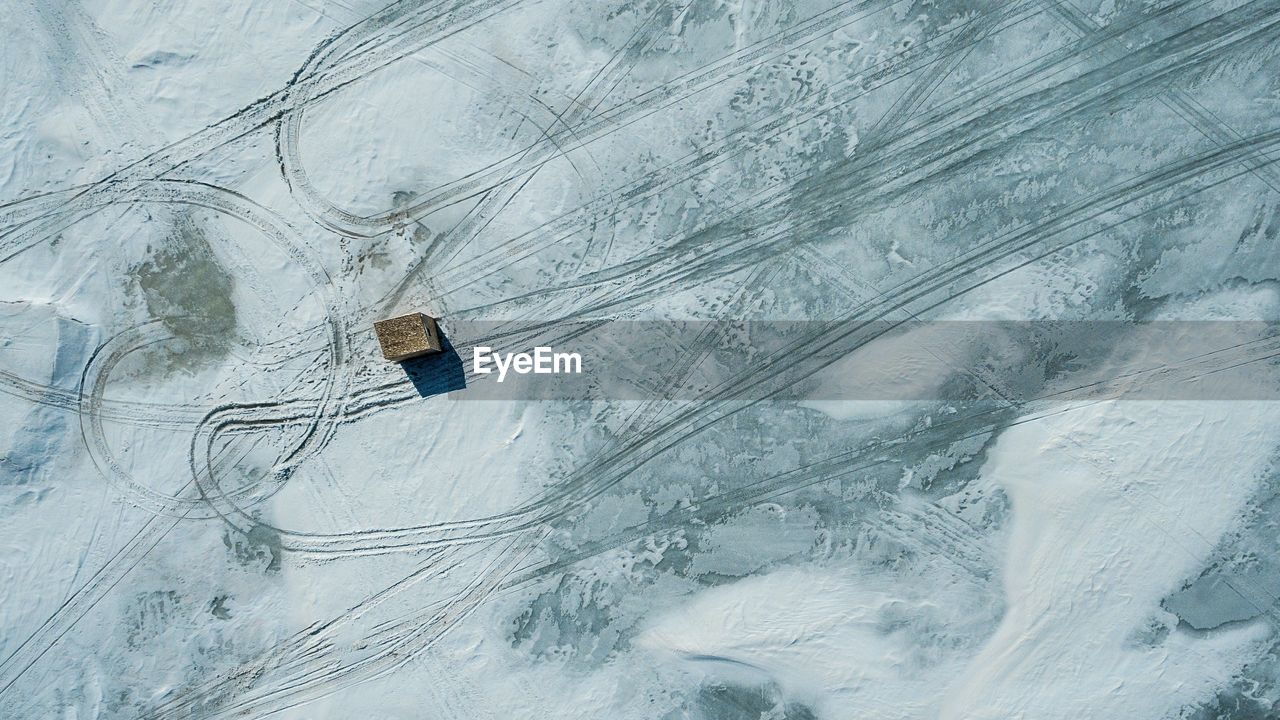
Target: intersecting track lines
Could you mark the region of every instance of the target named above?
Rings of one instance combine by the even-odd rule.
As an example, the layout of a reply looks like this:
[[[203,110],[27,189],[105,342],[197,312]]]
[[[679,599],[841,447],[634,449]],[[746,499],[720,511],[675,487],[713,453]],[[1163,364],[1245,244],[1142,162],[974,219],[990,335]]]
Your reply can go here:
[[[98,350],[86,368],[81,385],[80,416],[84,437],[100,469],[131,500],[156,515],[145,523],[138,535],[41,625],[11,656],[0,663],[0,695],[4,692],[61,637],[173,527],[208,502],[186,492],[194,483],[174,497],[156,493],[133,481],[110,458],[98,414],[105,380],[113,363],[137,346],[128,332],[119,348],[109,343]],[[326,351],[326,376],[319,397],[298,403],[302,411],[286,418],[304,425],[297,444],[281,455],[273,471],[280,478],[324,445],[335,428],[345,399],[347,375],[340,370],[345,362],[345,338],[340,322],[343,312],[329,295],[330,285],[327,275],[300,249],[289,226],[262,207],[238,194],[199,183],[176,181],[131,182],[127,197],[133,202],[188,205],[217,211],[254,227],[308,273],[326,310],[329,341]],[[275,414],[291,408],[289,403],[224,403],[211,408],[197,425],[217,431],[239,422],[261,422],[261,407]],[[208,467],[191,466],[194,477],[217,472],[217,455],[208,454]],[[73,223],[95,210],[90,206],[75,216],[56,218],[60,227]],[[141,343],[160,341],[145,332],[160,325],[144,326]],[[193,434],[193,441],[207,436],[198,431]],[[112,200],[97,198],[107,204]]]
[[[430,644],[493,591],[517,587],[573,560],[569,558],[510,577],[522,559],[548,531],[546,523],[555,513],[529,522],[525,527],[487,535],[487,541],[516,534],[489,570],[481,570],[467,592],[446,602],[442,609],[431,605],[432,615],[425,623],[419,615],[387,626],[378,642],[365,638],[376,649],[376,659],[343,665],[337,660],[302,658],[304,679],[253,691],[230,678],[183,697],[181,705],[166,704],[152,716],[163,717],[195,708],[215,709],[218,715],[239,712],[271,712],[391,670]],[[889,462],[888,451],[951,424],[960,423],[977,435],[1078,408],[1081,403],[1104,401],[1115,388],[1096,383],[1062,390],[1020,404],[1021,415],[1010,423],[998,422],[1010,412],[1008,406],[946,421],[735,489],[647,523],[575,557],[580,558],[650,534],[658,527],[699,515],[761,501],[817,483],[848,475],[871,465]],[[588,464],[600,477],[580,477],[576,494],[559,505],[556,510],[598,494],[642,464],[713,423],[775,394],[795,379],[791,376],[781,383],[768,383],[761,393],[739,386],[719,389],[712,396],[720,403],[731,400],[728,411],[708,414],[702,402],[692,411],[684,412],[605,461]],[[1271,360],[1280,355],[1274,336],[1239,346],[1234,354],[1211,353],[1177,368],[1187,380],[1242,363]],[[1154,174],[1168,182],[1185,182],[1207,166],[1206,157],[1196,157]],[[1256,142],[1235,148],[1235,154],[1216,147],[1213,168],[1237,164]],[[1045,221],[1043,230],[1058,234],[1080,222],[1068,223],[1063,213]],[[848,350],[875,338],[867,334],[842,347],[827,363],[846,355]],[[1085,238],[1165,206],[1161,204],[1090,233]],[[1142,196],[1108,189],[1107,196],[1119,196],[1117,202],[1130,203]],[[1067,213],[1078,215],[1096,207],[1086,201]],[[1148,178],[1124,184],[1155,191]],[[1267,135],[1268,149],[1280,142],[1280,130]],[[1207,186],[1212,188],[1250,171],[1245,169]],[[767,370],[777,372],[776,361],[763,363]],[[1120,390],[1135,378],[1118,378]],[[1169,367],[1151,370],[1168,378]],[[235,702],[221,699],[242,691]],[[998,421],[993,424],[980,422],[984,415]],[[480,552],[494,545],[488,542],[479,545]],[[287,661],[273,656],[271,664]],[[779,355],[798,354],[788,349]],[[934,302],[938,306],[951,298]]]
[[[851,96],[825,101],[820,98],[803,98],[797,104],[783,108],[683,157],[596,197],[581,206],[459,264],[445,263],[437,272],[440,284],[452,279],[465,283],[446,290],[445,297],[472,282],[482,279],[602,221],[615,219],[627,208],[633,207],[682,182],[708,174],[718,166],[776,138],[782,133],[932,64],[940,58],[969,47],[981,38],[975,36],[970,43],[947,42],[947,36],[962,32],[953,28],[906,51],[896,52],[889,58],[869,68],[866,77],[841,80],[830,87],[834,91],[866,81],[867,85]],[[1024,3],[1015,3],[997,12],[972,18],[962,27],[971,28],[989,20],[994,30],[1015,24],[1039,11]],[[574,287],[588,283],[589,277],[573,279]],[[678,85],[678,81],[670,81],[658,89]],[[577,132],[579,136],[589,130],[580,127]],[[622,129],[609,127],[610,133]],[[460,312],[474,312],[474,307]]]
[[[947,263],[906,281],[858,307],[854,312],[818,327],[752,368],[707,391],[654,431],[610,454],[589,460],[546,495],[500,515],[377,533],[391,547],[427,547],[478,542],[522,531],[558,516],[603,490],[660,452],[731,414],[724,402],[733,399],[738,410],[798,383],[883,333],[882,320],[901,310],[918,314],[920,302],[934,308],[1037,259],[1094,236],[1120,223],[1097,224],[1098,220],[1130,204],[1188,182],[1204,183],[1187,194],[1150,207],[1120,222],[1156,212],[1192,194],[1232,181],[1236,174],[1215,180],[1207,178],[1256,151],[1274,148],[1280,141],[1280,129],[1185,159],[1109,186],[1028,226],[1014,229]],[[371,407],[386,407],[413,399],[408,392],[389,390]],[[1009,258],[1014,261],[981,278],[979,272]],[[358,416],[363,402],[355,397],[348,406]],[[1071,237],[1057,246],[1049,242],[1065,233]],[[1036,254],[1030,260],[1020,261],[1019,254],[1031,250]],[[955,284],[970,279],[966,287],[955,288]]]
[[[882,0],[848,1],[699,68],[652,88],[609,108],[598,110],[606,95],[617,86],[643,52],[657,39],[655,21],[662,16],[660,7],[582,93],[575,100],[555,131],[546,133],[544,140],[495,164],[426,193],[417,201],[393,212],[405,218],[419,217],[447,205],[480,195],[483,199],[448,235],[452,251],[443,260],[435,261],[436,243],[415,262],[403,279],[375,304],[375,314],[397,305],[414,281],[422,282],[423,267],[448,267],[464,247],[473,240],[512,199],[547,161],[617,132],[646,117],[726,81],[764,67],[769,62],[896,4]],[[613,191],[606,191],[589,203],[579,228],[595,232],[609,224],[603,221],[617,214],[611,210],[621,207]],[[371,231],[382,232],[397,218],[389,213],[364,219]],[[432,292],[431,301],[444,304],[447,293]]]
[[[1205,137],[1219,145],[1241,139],[1240,134],[1193,97],[1176,88],[1171,88],[1159,96],[1160,102],[1180,116]],[[1068,29],[1081,36],[1096,32],[1100,27],[1096,21],[1080,9],[1070,0],[1038,0],[1052,16]],[[1252,155],[1245,160],[1254,174],[1274,191],[1280,192],[1280,170],[1264,155]],[[1120,55],[1119,48],[1109,47],[1102,51],[1113,56]]]
[[[1173,183],[1189,181],[1209,172],[1218,172],[1228,163],[1244,162],[1248,158],[1266,157],[1265,153],[1275,148],[1275,138],[1264,135],[1258,135],[1221,146],[1216,154],[1205,154],[1178,166],[1162,168],[1157,173],[1149,174],[1133,185],[1119,185],[1109,189],[1115,193],[1110,204],[1105,196],[1100,200],[1095,198],[1092,205],[1077,206],[1075,219],[1069,222],[1059,214],[1055,223],[1042,224],[1034,231],[1041,236],[1029,242],[1037,242],[1070,229],[1086,220],[1091,220],[1106,212],[1114,211],[1125,203],[1170,188]],[[946,288],[947,284],[977,269],[988,267],[999,260],[1010,256],[993,254],[984,257],[970,258],[967,265],[957,265],[951,269],[955,271],[949,276],[929,276],[920,286],[899,291],[893,302],[932,301],[919,293],[936,292]],[[647,442],[641,449],[648,451],[664,449],[659,444],[666,442],[668,447],[690,436],[703,426],[704,420],[688,412],[679,412],[672,418],[662,417],[663,423],[658,429],[659,438],[658,442]],[[591,472],[600,472],[608,479],[624,476],[627,469],[636,467],[635,461],[644,462],[649,452],[631,452],[635,457],[623,457],[618,465],[610,470],[607,463],[597,465]],[[752,397],[741,392],[737,385],[729,385],[706,397],[714,399],[730,399],[738,401]],[[1205,42],[1202,47],[1193,51],[1203,54],[1193,62],[1185,63],[1182,67],[1191,67],[1222,50],[1225,44],[1215,45],[1211,42]],[[1263,15],[1256,14],[1249,17],[1250,21],[1258,20],[1259,35],[1255,37],[1270,38],[1265,34],[1271,30],[1270,20]],[[1129,86],[1121,86],[1119,90],[1145,89],[1166,78],[1165,74],[1145,82],[1140,78]],[[558,500],[576,500],[598,490],[600,486],[582,488],[567,497],[561,496]],[[1032,246],[1028,244],[1017,245],[1028,241],[1028,237],[1015,238],[1006,240],[1011,253]],[[827,343],[842,339],[829,335],[808,339],[806,347],[810,345]],[[261,707],[267,707],[267,699],[260,698],[238,706],[248,712],[258,706],[252,703],[262,703]],[[1221,32],[1224,38],[1231,32],[1240,35],[1238,26],[1213,27],[1214,32]],[[863,311],[872,318],[885,304],[873,304]],[[491,535],[485,538],[461,537],[462,542],[492,541],[496,539]],[[281,696],[289,696],[297,692],[289,687],[280,688]],[[532,528],[540,526],[535,524],[526,533],[519,528],[513,528],[525,535],[534,535]],[[405,654],[411,656],[413,643],[403,648]],[[841,186],[844,191],[853,192],[858,186]],[[558,501],[548,505],[555,510],[560,510]],[[555,515],[543,515],[537,519],[542,522]],[[485,579],[477,587],[492,587]],[[952,294],[936,302],[946,302],[956,295]],[[1083,103],[1076,109],[1087,109],[1094,107]],[[444,624],[446,629],[450,625],[442,620],[436,624]],[[713,417],[705,419],[708,424],[715,421]],[[312,685],[307,694],[317,692]],[[684,428],[677,428],[674,423],[684,424]],[[770,371],[777,371],[778,365],[774,364]],[[1251,36],[1245,36],[1240,42],[1248,41]],[[649,288],[659,287],[650,281]],[[1025,111],[1028,107],[1021,107],[1016,111]],[[961,136],[953,139],[963,141],[965,137]],[[1056,248],[1048,248],[1044,252],[1052,252]],[[683,434],[684,430],[692,431],[689,435]],[[394,666],[393,662],[382,667]],[[844,347],[857,346],[853,343]],[[1160,72],[1158,68],[1153,72]]]
[[[531,146],[519,157],[520,161],[528,160],[533,169],[518,173],[514,167],[483,193],[479,202],[448,233],[436,237],[415,262],[403,280],[394,287],[375,305],[379,312],[388,311],[398,304],[408,286],[406,281],[416,278],[427,264],[447,264],[468,244],[474,240],[532,179],[539,168],[553,157],[569,155],[559,138],[565,134],[557,130],[555,135],[544,131],[547,142],[541,146]],[[555,114],[558,125],[564,127],[568,135],[577,139],[577,129],[629,74],[645,52],[659,39],[663,26],[658,22],[665,17],[667,8],[660,5],[650,15],[619,52],[615,53],[572,100],[570,107],[563,115]],[[592,223],[590,230],[612,231]],[[437,263],[436,255],[447,251],[449,255]],[[439,293],[433,293],[433,301],[440,303]]]
[[[465,317],[599,287],[616,289],[596,311],[611,310],[658,295],[674,283],[719,277],[751,264],[797,237],[819,235],[844,221],[888,205],[928,185],[948,180],[973,164],[1006,148],[1019,138],[1102,107],[1113,106],[1130,95],[1159,88],[1172,77],[1206,63],[1227,49],[1239,49],[1268,41],[1276,36],[1277,8],[1266,3],[1253,4],[1207,20],[1163,40],[1146,44],[1130,55],[1046,88],[1041,84],[1079,63],[1083,55],[1102,43],[1138,40],[1152,21],[1205,4],[1199,0],[1187,0],[1107,27],[1106,31],[1046,53],[936,107],[869,149],[791,182],[779,183],[738,199],[694,229],[659,248],[602,271],[479,306],[457,310],[454,314]],[[585,205],[437,273],[437,281],[450,294],[572,236],[601,211],[613,217],[662,190],[712,170],[730,155],[776,134],[777,126],[766,121],[760,134],[753,125],[613,192],[624,201],[610,208]],[[824,104],[823,111],[854,98],[841,98]]]
[[[358,655],[334,642],[334,636],[377,605],[405,592],[422,581],[453,569],[440,561],[441,555],[432,556],[407,578],[361,602],[327,623],[308,628],[282,643],[279,648],[234,673],[214,678],[201,686],[193,687],[143,713],[143,718],[185,717],[196,711],[205,718],[272,713],[337,692],[344,688],[391,672],[434,644],[442,635],[472,613],[541,541],[544,536],[532,534],[475,551],[477,557],[492,546],[498,548],[467,586],[450,597],[378,625],[364,637]]]
[[[1108,187],[1035,223],[989,241],[988,247],[959,258],[898,287],[890,289],[843,318],[831,321],[757,362],[753,367],[700,394],[692,403],[637,442],[581,466],[550,495],[498,518],[530,517],[513,527],[499,530],[500,535],[535,525],[595,496],[649,460],[713,424],[794,385],[885,333],[892,323],[880,323],[893,312],[904,309],[917,313],[942,305],[1017,268],[1135,218],[1161,210],[1189,195],[1183,195],[1051,246],[1050,241],[1132,203],[1232,165],[1255,150],[1280,147],[1280,129],[1193,157]],[[974,280],[975,271],[1011,257],[1014,262],[988,277]],[[1200,192],[1237,178],[1238,174],[1207,182],[1190,193]],[[1039,247],[1033,259],[1019,262],[1016,253]],[[550,517],[534,512],[548,506],[552,508]],[[930,303],[927,308],[913,309],[920,302]],[[959,288],[953,286],[967,279],[972,281]],[[936,295],[941,290],[949,291],[943,298]]]
[[[601,83],[602,94],[593,101],[589,91],[570,100],[566,115],[573,114],[577,120],[564,119],[540,141],[486,167],[424,193],[393,210],[363,218],[336,208],[311,188],[301,167],[297,147],[299,118],[290,115],[283,119],[277,137],[278,154],[288,181],[296,183],[303,197],[299,202],[323,222],[341,233],[362,236],[383,232],[401,222],[420,217],[440,208],[487,192],[535,170],[550,159],[600,139],[665,108],[733,78],[758,70],[772,61],[897,4],[903,0],[847,0],[761,40],[610,107],[600,109],[600,105],[642,53],[656,41],[661,28],[655,21],[668,15],[679,16],[692,4],[659,6],[628,42],[627,48],[602,69],[607,82],[614,66],[624,70],[617,81]]]
[[[1069,209],[1064,217],[1074,219],[1075,223],[1066,223],[1060,218],[1050,218],[1040,225],[1015,234],[1011,240],[1023,240],[1023,245],[1001,248],[1000,243],[992,242],[1002,253],[991,260],[998,260],[1039,241],[1037,233],[1050,232],[1054,234],[1073,228],[1075,224],[1083,221],[1078,215],[1091,212],[1094,217],[1166,187],[1172,182],[1181,182],[1240,158],[1265,143],[1275,143],[1275,132],[1270,135],[1252,140],[1175,166],[1176,174],[1165,168],[1149,177],[1128,183],[1128,191],[1117,197],[1111,194],[1116,190],[1125,190],[1125,184],[1103,190],[1087,202]],[[504,534],[529,527],[526,523],[548,520],[539,510],[554,509],[554,515],[563,511],[562,502],[575,495],[575,490],[567,495],[550,496],[503,515],[400,530],[381,530],[364,539],[379,539],[379,551],[397,547],[421,547],[439,544],[469,543]],[[957,263],[950,273],[937,278],[929,287],[908,289],[919,291],[910,300],[917,300],[965,275],[972,274],[975,260],[971,258],[962,263]],[[780,373],[781,367],[770,362],[760,373],[790,378],[794,383],[823,367],[805,368],[797,375]],[[736,378],[736,382],[699,399],[709,402],[723,400],[722,392],[755,383],[760,377]],[[899,304],[886,292],[886,300],[869,305],[869,310],[878,310],[881,316]],[[795,347],[796,352],[803,350],[808,343],[823,340],[821,332]],[[340,546],[362,534],[354,532],[350,538],[330,538]],[[471,534],[465,530],[490,529],[490,533]],[[1110,206],[1100,206],[1100,200],[1114,200]],[[581,471],[593,471],[593,463]],[[1161,184],[1151,184],[1151,179],[1158,179]],[[359,406],[357,401],[347,407]],[[502,525],[515,524],[513,528]]]
[[[945,273],[927,273],[917,284],[885,293],[893,300],[873,303],[861,311],[867,319],[881,316],[896,305],[919,300],[937,305],[973,288],[985,280],[940,299],[930,298],[931,294],[948,287],[972,273],[974,269],[987,266],[1067,232],[1137,200],[1222,170],[1255,152],[1265,152],[1274,147],[1278,139],[1274,132],[1245,139],[1158,169],[1135,179],[1119,183],[1048,217],[1034,226],[992,241],[989,248],[970,253],[945,268]],[[609,461],[589,463],[581,487],[569,497],[562,496],[555,504],[557,512],[568,502],[578,502],[603,490],[609,481],[624,478],[626,472],[726,415],[720,411],[705,418],[691,412],[680,412],[627,452],[611,454],[615,460],[626,460],[611,471]],[[735,382],[707,397],[718,401],[729,400],[739,409],[775,393],[786,385],[781,382],[769,385],[762,391],[752,391]],[[843,357],[850,347],[869,341],[870,337],[839,337],[843,329],[834,331],[833,337],[808,338],[806,345],[819,344],[818,350],[835,350],[831,343],[849,338],[830,357]],[[786,362],[765,362],[765,371],[776,372],[790,368]],[[1076,236],[1060,245],[1041,249],[1047,254],[1082,239]],[[1215,181],[1207,181],[1200,191],[1238,177],[1234,175]],[[739,503],[746,499],[742,493],[727,499],[728,503]],[[593,482],[589,473],[599,473],[604,482]],[[787,355],[804,355],[795,348],[788,348]],[[248,710],[249,705],[239,704],[239,708]],[[1086,238],[1103,230],[1093,230]],[[547,515],[537,519],[545,523]],[[775,487],[765,492],[779,492]],[[787,379],[794,382],[794,374]]]
[[[895,461],[895,449],[909,447],[941,448],[966,439],[982,438],[1011,427],[1040,420],[1118,398],[1145,382],[1194,384],[1199,379],[1253,363],[1274,363],[1280,356],[1280,335],[1270,335],[1192,357],[1177,365],[1164,365],[1134,371],[1108,380],[1060,388],[1051,388],[1041,395],[1019,398],[1015,404],[959,413],[888,439],[879,439],[746,484],[733,489],[694,500],[688,507],[680,508],[590,543],[549,563],[525,567],[501,587],[503,591],[518,589],[581,561],[663,531],[678,528],[694,520],[718,517],[725,512],[769,501],[806,488],[854,475]],[[977,562],[986,552],[972,532],[961,529],[966,557],[960,566],[980,578],[985,574]],[[937,513],[945,511],[922,508],[910,514],[917,519],[907,520],[905,512],[868,520],[878,528],[892,530],[881,523],[918,522],[926,515],[935,515],[934,521],[953,524],[959,520],[943,520]],[[957,533],[958,524],[948,532]]]
[[[339,550],[348,543],[365,538],[372,540],[377,538],[383,541],[396,539],[402,542],[407,539],[404,535],[413,535],[417,529],[406,528],[402,531],[381,531],[370,533],[353,533],[343,537],[332,536],[325,539],[315,536],[311,539],[320,543],[311,549],[318,552],[335,551],[346,553],[353,550]],[[628,64],[617,62],[608,64],[619,70],[599,73],[589,86],[575,100],[575,108],[590,108],[582,101],[585,96],[598,95],[594,102],[597,106],[603,98],[603,94],[591,92],[594,87],[602,86],[606,89],[616,86],[621,77],[628,71]],[[652,40],[651,33],[643,32],[644,28],[633,37],[633,42],[618,56],[634,58]],[[397,545],[381,545],[369,548],[365,551],[380,552],[395,548]],[[260,524],[241,511],[236,511],[251,528]],[[202,490],[205,494],[217,496],[216,481],[213,493],[201,483]],[[281,531],[282,536],[287,538],[295,534],[285,531]],[[650,25],[657,16],[650,17]]]
[[[290,85],[259,100],[196,133],[174,142],[93,183],[53,194],[60,204],[61,215],[73,215],[126,197],[136,181],[159,179],[213,150],[269,125],[297,106],[293,93],[306,92],[309,102],[316,102],[423,47],[476,24],[512,5],[519,0],[442,0],[413,7],[409,0],[400,0],[358,24],[379,27],[380,31],[368,37],[344,56],[343,61],[316,75],[296,78]],[[59,218],[55,217],[15,235],[12,230],[0,235],[0,263],[54,234]],[[47,203],[50,195],[42,195],[28,200]],[[19,200],[9,205],[23,205],[27,200]]]
[[[33,666],[147,556],[180,522],[189,518],[181,514],[168,515],[152,515],[145,520],[131,539],[121,547],[78,588],[0,663],[0,697],[10,692],[20,678]],[[216,467],[235,467],[249,451],[236,457],[229,447],[213,459]],[[194,482],[188,481],[177,496],[194,495]]]
[[[297,108],[281,117],[276,127],[276,152],[283,178],[292,191],[298,204],[317,222],[341,234],[354,237],[370,237],[386,232],[421,216],[435,207],[405,204],[375,216],[364,217],[342,210],[322,195],[310,181],[302,165],[300,142],[304,107],[310,99],[299,94]],[[532,94],[524,99],[546,113],[559,128],[543,130],[546,143],[530,146],[518,159],[533,153],[544,162],[554,156],[566,154],[560,144],[575,134],[574,126],[625,77],[641,52],[657,39],[662,28],[657,21],[667,10],[660,4],[636,33],[629,44],[598,72],[589,85],[576,96],[568,99],[569,106],[563,115],[553,111]],[[299,78],[323,73],[329,65],[342,61],[347,53],[362,41],[359,31],[370,32],[378,29],[354,27],[334,38],[313,55],[299,72]],[[514,87],[512,77],[516,70],[493,58],[473,80],[479,88],[483,82],[487,91],[501,90],[509,97],[524,97],[524,92]],[[509,175],[480,192],[492,191],[511,179]],[[468,70],[471,63],[458,63],[459,69]],[[532,123],[532,117],[527,113],[521,114]],[[447,57],[452,53],[442,52]]]

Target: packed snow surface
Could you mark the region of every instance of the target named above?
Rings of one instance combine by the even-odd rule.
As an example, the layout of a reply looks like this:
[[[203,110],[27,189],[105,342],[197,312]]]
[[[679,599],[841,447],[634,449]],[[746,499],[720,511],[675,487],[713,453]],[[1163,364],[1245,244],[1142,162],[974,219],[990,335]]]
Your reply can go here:
[[[0,0],[0,644],[0,718],[413,718],[1191,720],[1280,718],[1280,473],[1280,384],[1274,374],[1280,331],[1280,4],[1272,0],[798,0],[293,0],[278,2]],[[589,371],[569,395],[536,396],[471,368],[472,346],[529,352],[533,343],[578,351]],[[416,310],[439,317],[448,352],[399,365],[382,360],[371,323]]]

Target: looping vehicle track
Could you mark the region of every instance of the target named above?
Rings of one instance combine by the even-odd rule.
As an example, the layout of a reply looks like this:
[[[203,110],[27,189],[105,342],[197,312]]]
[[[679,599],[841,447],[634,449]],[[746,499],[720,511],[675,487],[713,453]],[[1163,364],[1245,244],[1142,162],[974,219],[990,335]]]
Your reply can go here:
[[[488,599],[552,575],[582,560],[661,532],[883,464],[886,454],[909,443],[946,445],[962,427],[972,438],[1052,413],[1059,403],[1089,398],[1096,388],[1075,388],[975,412],[836,453],[699,498],[697,503],[618,529],[557,558],[538,555],[546,539],[563,521],[666,457],[880,338],[892,324],[945,306],[1027,265],[1246,175],[1275,183],[1280,129],[1236,133],[1178,90],[1165,99],[1210,144],[1078,193],[1074,200],[1041,209],[1034,222],[1011,222],[941,261],[910,271],[743,370],[677,404],[656,395],[629,410],[609,441],[505,510],[473,517],[326,533],[265,520],[259,506],[306,470],[335,438],[370,417],[420,400],[401,378],[361,372],[355,328],[400,302],[429,267],[441,303],[556,246],[584,247],[580,261],[543,283],[455,310],[458,318],[505,317],[512,326],[488,341],[519,347],[521,329],[536,321],[589,321],[641,307],[683,288],[745,274],[720,311],[729,316],[764,295],[785,263],[816,260],[789,255],[795,236],[817,237],[951,181],[1015,144],[1134,97],[1167,96],[1169,85],[1221,55],[1275,43],[1280,34],[1280,6],[1252,1],[1204,18],[1209,0],[1176,0],[1101,26],[1062,3],[996,3],[816,94],[762,113],[666,163],[588,194],[588,200],[518,234],[465,254],[536,173],[553,160],[627,132],[628,127],[731,80],[749,77],[797,50],[896,5],[882,0],[845,1],[624,100],[614,94],[691,3],[656,9],[558,113],[518,90],[519,78],[497,79],[491,90],[540,120],[541,136],[496,163],[424,191],[395,209],[363,217],[330,203],[308,178],[299,149],[306,110],[380,71],[519,4],[516,0],[410,2],[402,0],[318,44],[287,85],[215,124],[90,184],[0,205],[0,264],[108,207],[125,204],[201,207],[251,226],[305,274],[325,317],[279,341],[282,356],[315,352],[319,391],[195,408],[108,398],[113,369],[133,352],[172,340],[164,317],[116,334],[94,352],[77,392],[44,387],[6,371],[0,377],[4,392],[78,414],[83,439],[94,465],[121,498],[152,515],[141,530],[0,664],[0,695],[11,694],[24,674],[181,521],[215,519],[239,537],[268,532],[282,551],[325,562],[393,554],[413,557],[414,571],[330,619],[310,625],[234,672],[216,674],[153,703],[145,717],[223,717],[273,713],[392,671],[426,649]],[[453,230],[430,246],[385,293],[361,307],[344,300],[334,279],[284,216],[232,190],[176,177],[180,170],[221,146],[268,131],[291,198],[327,241],[375,238],[458,202],[477,200]],[[804,124],[867,98],[893,82],[908,86],[850,154],[713,206],[671,237],[618,262],[600,248],[613,223],[680,184],[711,176]],[[1071,40],[1006,67],[947,99],[926,104],[970,53],[995,34],[1047,13],[1072,34]],[[961,573],[984,580],[985,546],[968,527],[932,506],[876,514],[877,531],[925,553],[947,554]],[[113,454],[107,422],[190,430],[187,477],[164,493],[130,474]],[[1264,338],[1171,370],[1192,381],[1238,363],[1270,362],[1276,355],[1275,338]],[[231,478],[228,446],[260,441],[274,431],[273,465],[260,478]],[[686,349],[662,377],[667,386],[681,385],[723,338],[713,330]],[[456,591],[386,619],[377,613],[449,573],[467,578]],[[947,544],[911,543],[916,524],[939,529]]]

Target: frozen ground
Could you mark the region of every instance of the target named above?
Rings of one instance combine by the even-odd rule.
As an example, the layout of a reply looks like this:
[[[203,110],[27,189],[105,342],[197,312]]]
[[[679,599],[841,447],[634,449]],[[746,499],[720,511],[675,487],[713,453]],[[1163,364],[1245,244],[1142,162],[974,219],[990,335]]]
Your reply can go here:
[[[1199,0],[813,0],[489,0],[63,1],[0,1],[0,718],[653,718],[1280,719],[1280,469],[1280,388],[1273,384],[1280,282],[1280,2]],[[447,333],[478,321],[519,333],[599,320],[662,329],[664,320],[703,320],[708,331],[678,348],[656,342],[642,398],[466,400],[493,378],[429,365],[414,374],[380,360],[371,321],[415,308],[440,316]],[[1234,340],[1177,364],[1157,350],[1151,370],[1195,392],[1082,393],[1133,376],[1136,325],[1154,322],[1192,336],[1203,321],[1234,323]],[[1004,322],[1001,336],[947,342],[923,329],[883,332],[903,320]],[[797,321],[775,348],[733,321]],[[729,374],[707,370],[728,355],[748,359]],[[907,384],[910,398],[872,391]]]

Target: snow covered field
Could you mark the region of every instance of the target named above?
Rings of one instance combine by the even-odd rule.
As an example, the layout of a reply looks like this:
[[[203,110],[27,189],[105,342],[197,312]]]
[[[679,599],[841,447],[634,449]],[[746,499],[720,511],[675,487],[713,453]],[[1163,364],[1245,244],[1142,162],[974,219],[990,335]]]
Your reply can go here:
[[[468,0],[204,2],[197,0],[0,1],[0,608],[0,718],[898,719],[1280,719],[1280,382],[1280,4],[1274,0]],[[467,363],[474,343],[519,352],[534,338],[580,345],[588,371],[625,354],[628,371],[574,400],[505,395]],[[434,314],[458,353],[402,366],[382,360],[371,323],[414,310]]]

